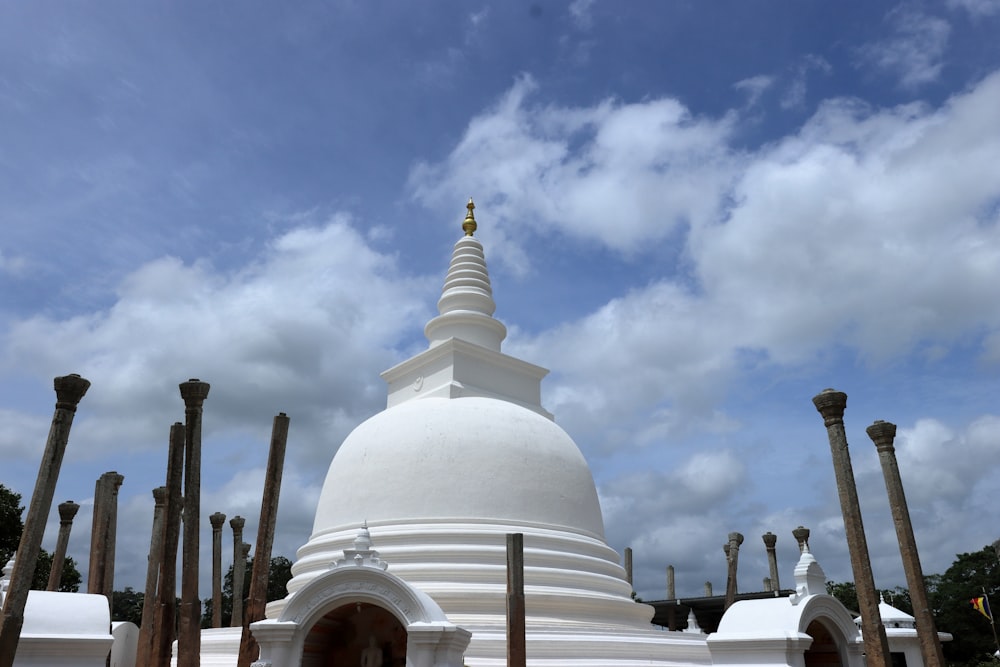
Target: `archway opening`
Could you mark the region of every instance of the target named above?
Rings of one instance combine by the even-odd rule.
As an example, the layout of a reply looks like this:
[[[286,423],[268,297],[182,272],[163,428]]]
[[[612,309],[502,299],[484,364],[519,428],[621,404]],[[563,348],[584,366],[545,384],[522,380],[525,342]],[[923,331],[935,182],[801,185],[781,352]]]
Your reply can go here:
[[[320,618],[308,632],[303,646],[302,667],[353,667],[373,665],[380,667],[405,667],[407,636],[405,627],[394,614],[379,606],[363,602],[354,602],[337,607]]]
[[[843,665],[840,647],[827,625],[818,620],[813,620],[806,629],[806,633],[812,637],[813,641],[809,649],[805,651],[804,655],[806,667],[839,667]]]

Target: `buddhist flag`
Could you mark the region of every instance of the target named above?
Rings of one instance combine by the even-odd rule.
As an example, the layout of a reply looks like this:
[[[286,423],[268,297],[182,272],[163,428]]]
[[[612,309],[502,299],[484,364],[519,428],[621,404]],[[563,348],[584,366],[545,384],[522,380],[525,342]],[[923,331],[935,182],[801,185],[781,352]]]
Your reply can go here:
[[[992,616],[988,601],[985,596],[972,598],[969,602],[970,606],[990,620],[992,622]]]

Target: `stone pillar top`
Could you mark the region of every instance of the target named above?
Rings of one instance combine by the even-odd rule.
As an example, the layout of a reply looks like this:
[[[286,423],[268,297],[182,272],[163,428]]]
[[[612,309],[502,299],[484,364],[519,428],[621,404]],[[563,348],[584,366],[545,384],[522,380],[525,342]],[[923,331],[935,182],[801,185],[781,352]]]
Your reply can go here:
[[[244,527],[245,523],[245,519],[239,515],[235,515],[230,521],[230,525],[234,531],[242,531]]]
[[[730,556],[731,547],[729,542],[723,544],[723,550],[728,559],[729,555]]]
[[[154,498],[154,502],[155,506],[161,506],[165,505],[166,500],[167,496],[167,486],[160,486],[152,489],[152,494]]]
[[[213,530],[221,530],[224,524],[226,517],[225,513],[216,512],[209,516],[210,522],[212,526]]]
[[[893,444],[897,429],[895,424],[881,420],[877,420],[865,430],[875,445],[878,451],[894,451]]]
[[[735,544],[737,548],[742,544],[744,540],[744,536],[738,532],[731,532],[728,536],[730,544],[736,543]]]
[[[762,534],[762,539],[765,545],[768,550],[775,548],[776,544],[777,536],[769,531],[763,535]]]
[[[72,522],[80,507],[80,505],[71,500],[58,504],[58,510],[61,522]]]
[[[843,421],[843,415],[846,407],[847,397],[846,393],[837,391],[833,389],[828,388],[816,395],[812,400],[817,409],[823,417],[827,426]]]
[[[77,405],[86,393],[91,383],[77,374],[71,374],[54,378],[54,388],[57,396],[56,409],[66,409],[75,412]]]
[[[203,402],[207,397],[210,389],[210,385],[195,378],[193,378],[188,381],[179,384],[181,396],[185,403],[185,407],[200,407]]]
[[[251,549],[251,545],[245,542],[241,544],[241,552],[243,557],[245,558],[248,556]]]
[[[799,526],[791,532],[798,543],[801,552],[804,547],[808,548],[808,540],[810,536],[810,529],[801,526]]]

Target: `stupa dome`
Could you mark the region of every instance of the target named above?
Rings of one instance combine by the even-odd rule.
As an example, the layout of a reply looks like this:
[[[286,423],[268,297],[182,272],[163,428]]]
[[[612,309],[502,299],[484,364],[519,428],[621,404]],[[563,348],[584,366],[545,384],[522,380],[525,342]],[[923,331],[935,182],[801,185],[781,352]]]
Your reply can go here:
[[[558,527],[603,538],[603,524],[596,489],[586,461],[570,437],[551,420],[527,408],[499,399],[472,396],[453,399],[433,397],[408,401],[380,413],[358,426],[344,441],[330,467],[318,505],[313,534],[318,535],[366,520],[376,524],[384,521],[479,520]]]

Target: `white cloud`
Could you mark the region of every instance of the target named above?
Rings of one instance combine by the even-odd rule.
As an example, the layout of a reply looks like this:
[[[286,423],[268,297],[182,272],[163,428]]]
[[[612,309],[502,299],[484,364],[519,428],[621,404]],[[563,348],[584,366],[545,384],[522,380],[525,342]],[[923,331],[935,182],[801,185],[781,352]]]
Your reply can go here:
[[[1000,0],[947,0],[947,5],[953,9],[961,9],[967,11],[973,18],[981,18],[1000,13]]]
[[[814,70],[828,75],[832,70],[832,66],[824,58],[810,53],[802,59],[793,69],[791,80],[783,92],[780,101],[780,106],[784,109],[798,109],[804,107],[807,93],[809,76]]]
[[[702,222],[718,214],[718,203],[730,182],[733,158],[725,144],[734,119],[728,116],[718,119],[696,118],[676,100],[662,99],[630,104],[607,100],[594,106],[575,109],[531,106],[527,99],[537,86],[532,78],[523,76],[493,108],[473,120],[446,161],[436,165],[421,163],[414,168],[410,182],[417,200],[434,207],[452,201],[454,191],[474,193],[480,206],[490,210],[491,228],[506,236],[511,230],[554,229],[566,235],[599,242],[621,252],[630,253],[665,237],[679,225]],[[507,239],[501,246],[502,258],[507,259]]]
[[[774,76],[759,75],[738,81],[733,87],[744,92],[747,94],[747,106],[754,106],[759,100],[763,93],[774,85]]]
[[[911,6],[899,5],[885,16],[892,30],[892,36],[882,41],[865,45],[859,52],[862,60],[897,77],[901,88],[911,90],[937,80],[940,76],[951,27],[947,21],[923,13]]]
[[[596,0],[573,0],[569,7],[570,16],[578,29],[583,30],[589,30],[593,24],[592,10]]]

